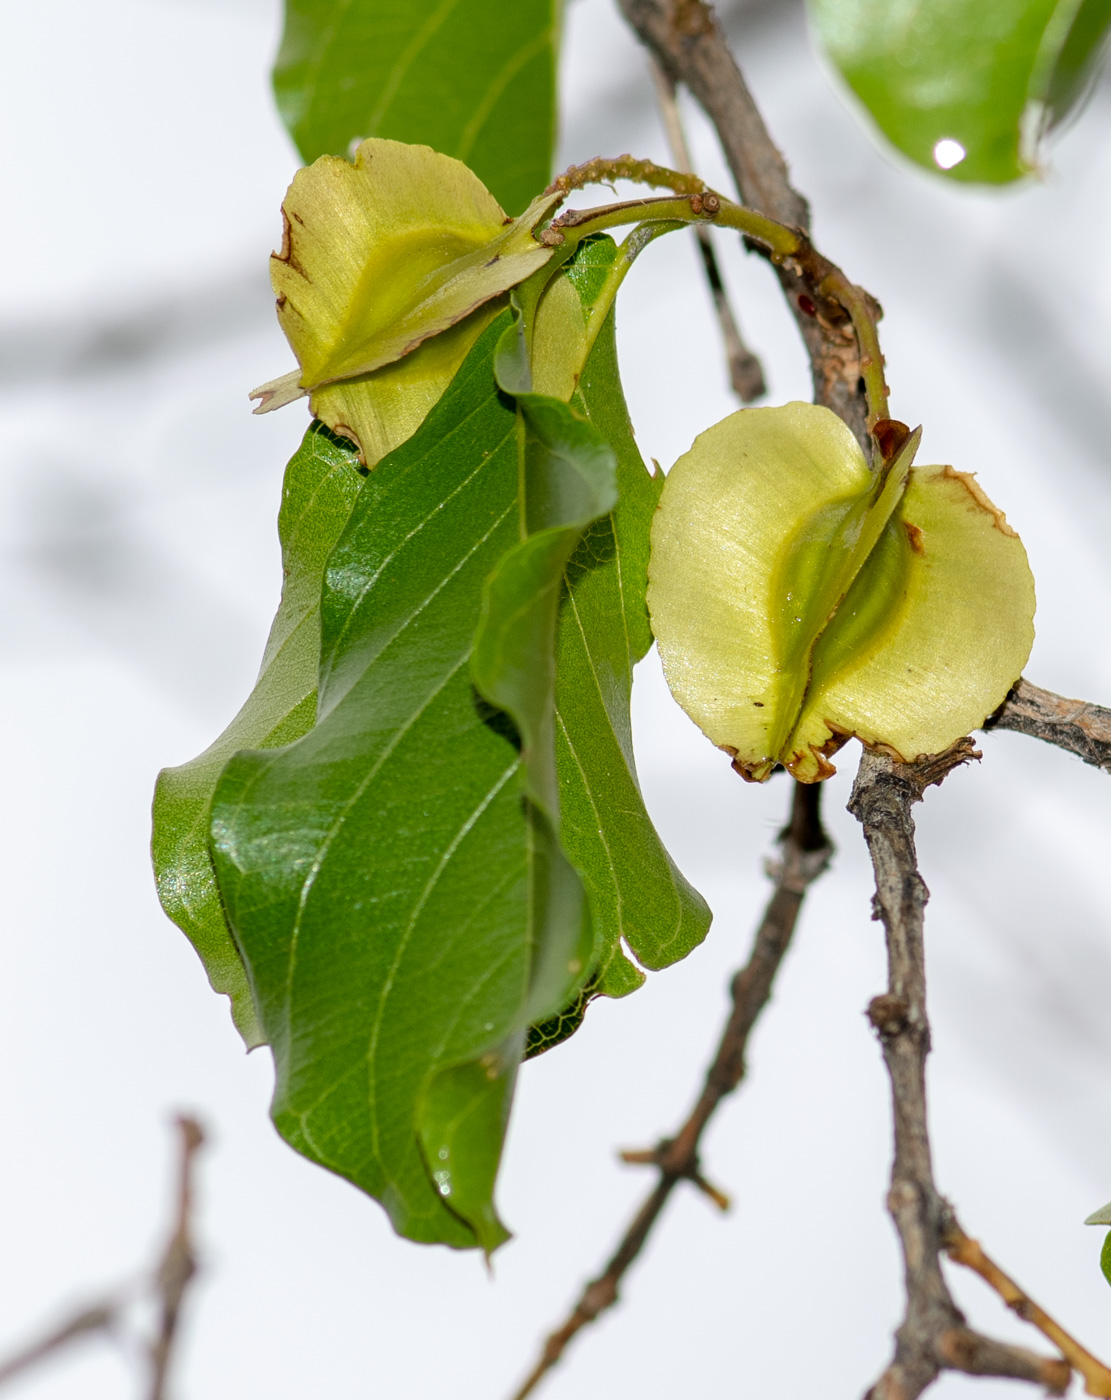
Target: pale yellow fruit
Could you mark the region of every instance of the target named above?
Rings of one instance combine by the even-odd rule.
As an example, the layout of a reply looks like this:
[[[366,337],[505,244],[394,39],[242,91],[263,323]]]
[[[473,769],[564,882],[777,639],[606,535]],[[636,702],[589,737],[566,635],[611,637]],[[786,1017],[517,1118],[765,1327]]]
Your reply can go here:
[[[762,781],[779,762],[804,782],[831,774],[830,754],[853,734],[906,760],[941,751],[981,723],[1001,703],[1026,662],[1033,639],[1034,588],[1022,542],[969,476],[939,467],[909,468],[909,449],[877,480],[847,427],[827,409],[796,402],[782,407],[741,410],[701,435],[668,476],[653,526],[648,603],[667,679],[675,698],[713,742],[734,755],[734,764],[745,776]]]
[[[327,154],[296,174],[284,202],[285,234],[281,251],[272,257],[271,272],[281,324],[301,367],[300,384],[307,389],[370,372],[405,355],[528,276],[550,258],[552,251],[532,238],[532,230],[559,196],[540,197],[520,219],[510,220],[476,175],[460,162],[422,146],[372,138],[359,145],[353,163]]]
[[[268,412],[311,393],[311,411],[335,431],[354,440],[369,467],[412,434],[448,386],[479,334],[504,304],[507,291],[548,262],[553,250],[534,239],[532,231],[558,201],[559,195],[540,196],[519,219],[511,220],[467,166],[428,147],[372,138],[359,145],[353,162],[326,155],[296,174],[283,204],[283,248],[271,258],[271,280],[277,296],[279,320],[300,367],[252,391],[259,412]]]

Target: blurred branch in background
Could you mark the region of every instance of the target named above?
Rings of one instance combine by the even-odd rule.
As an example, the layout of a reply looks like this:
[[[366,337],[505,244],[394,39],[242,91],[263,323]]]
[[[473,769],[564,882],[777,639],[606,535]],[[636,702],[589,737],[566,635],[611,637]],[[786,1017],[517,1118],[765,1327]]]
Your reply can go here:
[[[0,1385],[21,1376],[79,1340],[101,1335],[123,1343],[128,1340],[125,1329],[128,1311],[139,1302],[153,1300],[158,1308],[158,1324],[155,1337],[141,1341],[139,1351],[149,1366],[149,1379],[145,1393],[149,1400],[165,1400],[183,1303],[197,1267],[192,1230],[195,1158],[205,1139],[202,1128],[193,1117],[179,1116],[176,1121],[179,1134],[178,1177],[173,1227],[154,1271],[108,1293],[103,1299],[80,1309],[0,1364]]]
[[[758,358],[745,344],[730,305],[708,227],[698,224],[694,229],[705,275],[720,328],[729,369],[731,386],[743,404],[750,404],[765,394],[766,386],[762,367]],[[694,172],[677,105],[675,85],[654,57],[650,57],[650,64],[657,91],[659,106],[675,168],[684,174]]]
[[[70,315],[4,323],[0,335],[0,381],[9,389],[47,380],[77,378],[120,371],[129,373],[272,325],[274,300],[261,258],[259,268],[246,268],[146,299],[135,299],[130,307],[110,310],[87,308]]]
[[[625,18],[671,83],[685,85],[705,111],[716,132],[743,204],[809,235],[810,219],[808,203],[790,183],[786,162],[770,135],[735,60],[712,8],[700,0],[618,0]],[[854,338],[844,327],[818,316],[801,270],[788,258],[774,267],[810,360],[815,402],[834,410],[854,433],[866,454],[871,450],[865,422],[868,411],[861,376],[861,355]]]
[[[627,1163],[657,1167],[660,1178],[629,1225],[603,1272],[587,1284],[567,1320],[550,1335],[534,1368],[513,1398],[525,1400],[558,1362],[575,1335],[618,1301],[621,1281],[641,1251],[676,1186],[684,1180],[692,1183],[724,1210],[730,1200],[703,1177],[698,1152],[703,1133],[723,1099],[737,1088],[746,1073],[745,1053],[750,1032],[771,996],[774,980],[790,944],[807,889],[826,869],[833,850],[820,820],[820,786],[795,784],[788,826],[780,833],[781,856],[767,866],[776,886],[757,931],[749,961],[731,980],[732,1008],[696,1104],[678,1132],[647,1151],[621,1153]]]

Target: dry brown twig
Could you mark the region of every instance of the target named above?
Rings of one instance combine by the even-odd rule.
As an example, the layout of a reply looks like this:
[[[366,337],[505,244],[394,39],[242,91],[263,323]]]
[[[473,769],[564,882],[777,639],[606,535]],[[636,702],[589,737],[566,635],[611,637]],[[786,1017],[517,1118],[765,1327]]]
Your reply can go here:
[[[122,1329],[127,1309],[144,1292],[153,1295],[159,1307],[159,1328],[154,1340],[141,1349],[149,1361],[148,1400],[166,1400],[166,1384],[174,1354],[182,1305],[190,1282],[197,1270],[191,1227],[194,1202],[194,1159],[205,1138],[197,1120],[183,1116],[177,1118],[180,1152],[173,1228],[154,1274],[116,1290],[98,1302],[80,1310],[0,1364],[0,1384],[15,1379],[78,1340],[98,1335],[114,1336]]]
[[[926,1110],[925,1065],[931,1043],[926,997],[923,925],[928,892],[918,871],[911,809],[930,786],[942,782],[954,767],[980,756],[967,738],[943,755],[908,765],[865,750],[848,808],[861,822],[875,872],[874,916],[883,922],[887,941],[889,990],[871,1001],[867,1014],[879,1037],[892,1086],[895,1146],[888,1205],[898,1233],[904,1260],[906,1312],[896,1335],[895,1357],[868,1393],[869,1400],[915,1400],[945,1369],[1031,1381],[1063,1395],[1071,1375],[1065,1359],[1044,1357],[972,1332],[952,1298],[941,1270],[940,1254],[956,1228],[953,1214],[934,1183]]]
[[[173,1354],[184,1297],[197,1268],[192,1235],[192,1217],[194,1201],[194,1158],[204,1142],[204,1132],[195,1120],[184,1116],[177,1119],[181,1149],[174,1228],[166,1245],[155,1278],[160,1312],[158,1332],[150,1348],[151,1370],[149,1400],[165,1400],[167,1378]]]
[[[1111,708],[1065,698],[1040,688],[1020,678],[1002,705],[984,725],[985,730],[1009,730],[1037,738],[1077,755],[1086,763],[1111,773]]]
[[[789,824],[781,834],[780,858],[768,866],[776,885],[757,932],[749,962],[735,974],[731,984],[732,1008],[698,1100],[678,1132],[649,1150],[621,1153],[626,1162],[653,1166],[659,1174],[656,1184],[627,1228],[617,1248],[601,1273],[586,1286],[566,1321],[550,1335],[534,1368],[513,1398],[525,1400],[558,1361],[575,1334],[618,1301],[620,1283],[640,1252],[677,1184],[688,1180],[725,1210],[729,1199],[703,1178],[698,1151],[703,1131],[722,1101],[737,1087],[745,1075],[745,1053],[750,1032],[771,995],[774,979],[789,945],[808,886],[825,870],[832,850],[821,824],[819,811],[820,787],[795,784]]]

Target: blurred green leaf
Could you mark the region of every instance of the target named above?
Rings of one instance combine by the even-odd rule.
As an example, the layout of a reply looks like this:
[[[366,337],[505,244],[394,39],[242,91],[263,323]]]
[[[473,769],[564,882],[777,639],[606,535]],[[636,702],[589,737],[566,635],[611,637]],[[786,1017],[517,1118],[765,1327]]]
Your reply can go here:
[[[320,644],[320,594],[324,565],[348,519],[363,480],[352,448],[319,424],[313,424],[287,468],[279,517],[284,579],[281,601],[266,646],[259,677],[249,698],[221,736],[197,759],[160,773],[154,797],[152,851],[159,896],[166,912],[190,939],[203,962],[214,990],[231,997],[233,1019],[249,1048],[264,1042],[243,965],[227,925],[207,844],[211,797],[223,767],[237,749],[281,746],[309,730],[315,716]]]
[[[1007,183],[1035,169],[1038,141],[1045,130],[1059,123],[1084,93],[1111,23],[1110,0],[901,0],[810,0],[810,10],[817,33],[837,68],[888,139],[916,163],[964,182]]]
[[[1111,1231],[1109,1231],[1104,1241],[1101,1252],[1100,1261],[1101,1270],[1108,1283],[1111,1284]]]
[[[428,145],[469,165],[509,213],[519,214],[550,180],[555,134],[555,76],[561,0],[333,0],[286,0],[285,29],[273,76],[279,109],[306,163],[326,153],[346,156],[353,141],[375,136]]]

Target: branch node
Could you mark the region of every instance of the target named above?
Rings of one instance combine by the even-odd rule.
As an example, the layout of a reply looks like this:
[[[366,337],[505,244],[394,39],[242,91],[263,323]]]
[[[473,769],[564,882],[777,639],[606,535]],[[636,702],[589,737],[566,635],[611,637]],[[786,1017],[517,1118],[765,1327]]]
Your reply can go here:
[[[869,1003],[866,1014],[872,1025],[882,1040],[894,1037],[906,1030],[909,1024],[910,1004],[905,997],[890,993],[876,995]],[[877,913],[872,917],[880,917]]]

